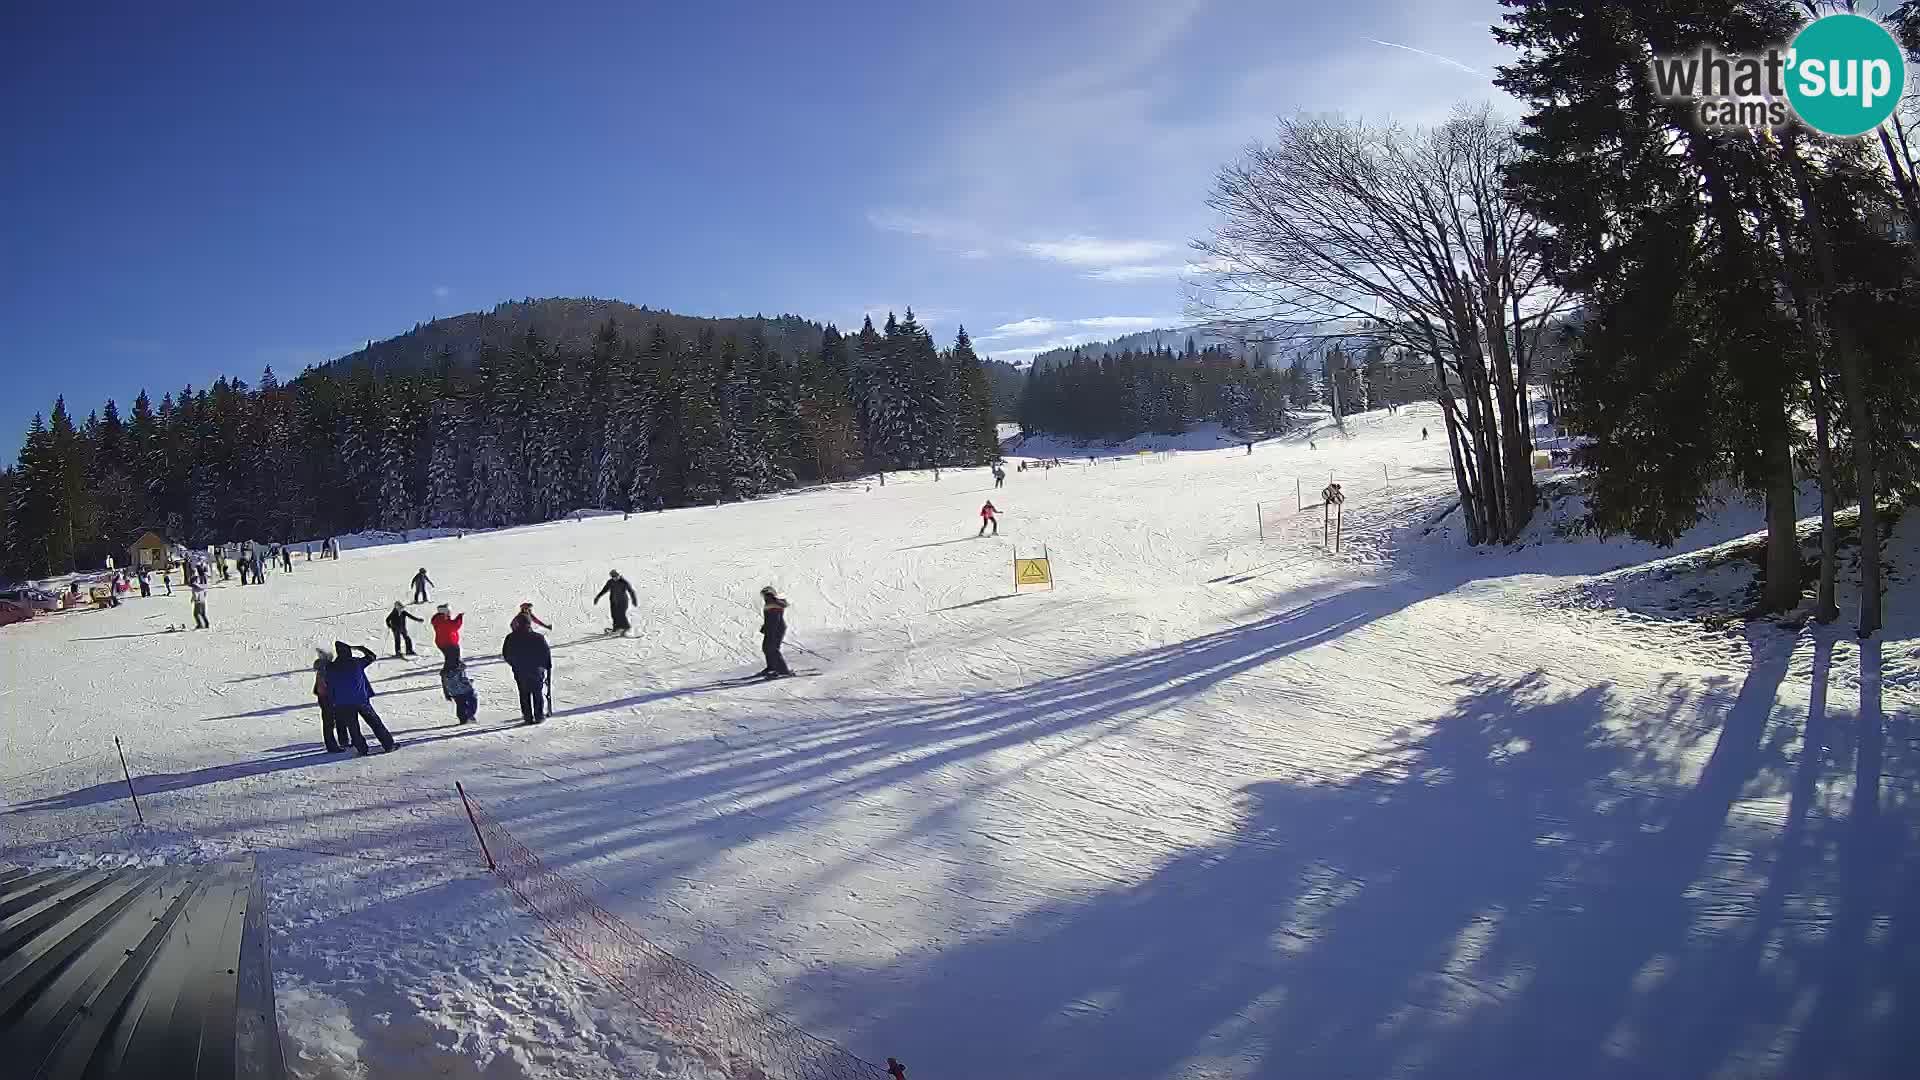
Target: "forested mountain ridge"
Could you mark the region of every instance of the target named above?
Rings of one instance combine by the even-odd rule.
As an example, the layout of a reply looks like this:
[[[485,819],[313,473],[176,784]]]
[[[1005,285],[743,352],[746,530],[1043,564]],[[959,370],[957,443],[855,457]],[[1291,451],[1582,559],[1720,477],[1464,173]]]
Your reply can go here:
[[[416,370],[445,360],[470,366],[486,348],[511,349],[530,335],[559,348],[587,345],[609,320],[628,327],[659,325],[690,339],[709,328],[720,338],[744,339],[757,335],[773,347],[795,354],[817,350],[827,326],[797,315],[712,317],[684,315],[620,301],[591,297],[554,297],[501,302],[489,311],[464,313],[433,320],[330,361],[335,366],[370,366],[377,370]]]
[[[254,386],[237,377],[135,400],[126,417],[111,399],[82,420],[57,399],[48,418],[36,416],[16,468],[0,473],[0,566],[16,577],[98,566],[142,527],[194,546],[240,539],[301,539],[368,529],[505,526],[550,520],[582,507],[652,509],[750,498],[802,484],[848,478],[877,470],[984,464],[998,455],[990,372],[962,329],[943,351],[910,312],[849,336],[802,320],[703,320],[593,302],[549,302],[454,323],[477,332],[471,350],[424,347],[441,326],[314,368],[282,384],[269,367]],[[581,321],[617,310],[636,312],[632,323],[608,317],[582,340]],[[560,340],[543,339],[539,325],[555,328]]]

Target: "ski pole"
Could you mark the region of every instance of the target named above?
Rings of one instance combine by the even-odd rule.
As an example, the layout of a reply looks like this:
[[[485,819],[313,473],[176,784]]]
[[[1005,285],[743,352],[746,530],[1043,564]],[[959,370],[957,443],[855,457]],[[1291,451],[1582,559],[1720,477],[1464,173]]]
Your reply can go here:
[[[827,658],[816,652],[801,645],[789,638],[785,641],[798,650],[824,662],[828,662]]]

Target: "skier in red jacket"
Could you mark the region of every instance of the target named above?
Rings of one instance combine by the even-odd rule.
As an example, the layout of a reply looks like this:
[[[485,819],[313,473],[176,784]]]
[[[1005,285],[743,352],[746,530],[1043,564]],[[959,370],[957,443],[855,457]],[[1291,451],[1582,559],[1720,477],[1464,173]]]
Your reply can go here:
[[[440,648],[445,659],[442,671],[449,671],[460,667],[460,632],[465,614],[452,615],[448,604],[443,603],[437,606],[436,613],[430,621],[434,631],[436,645]]]
[[[980,529],[976,536],[984,536],[987,532],[990,525],[994,534],[997,536],[997,526],[996,509],[991,501],[987,501],[980,510],[980,515],[982,522]]]

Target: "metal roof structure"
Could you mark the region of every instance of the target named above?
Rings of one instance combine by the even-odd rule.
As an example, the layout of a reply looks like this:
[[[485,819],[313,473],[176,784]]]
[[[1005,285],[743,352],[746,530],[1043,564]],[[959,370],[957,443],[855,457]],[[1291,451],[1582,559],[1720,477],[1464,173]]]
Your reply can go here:
[[[263,897],[251,858],[208,865],[27,870],[0,867],[0,1057],[8,1080],[102,1080],[119,1077],[158,1080],[284,1080],[285,1069],[274,1005]]]

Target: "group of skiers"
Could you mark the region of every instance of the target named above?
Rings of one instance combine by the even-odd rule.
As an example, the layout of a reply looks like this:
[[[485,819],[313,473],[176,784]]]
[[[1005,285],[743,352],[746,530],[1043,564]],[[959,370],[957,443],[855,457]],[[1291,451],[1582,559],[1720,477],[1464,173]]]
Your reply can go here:
[[[364,721],[387,751],[396,745],[370,702],[373,694],[364,669],[378,658],[365,647],[336,641],[333,652],[316,650],[314,694],[322,713],[323,741],[330,753],[351,747],[362,756],[369,752],[360,723]],[[478,711],[477,694],[462,657],[461,642],[465,613],[454,613],[446,602],[438,605],[432,619],[424,620],[407,610],[405,602],[395,601],[384,618],[392,639],[394,659],[417,656],[408,622],[427,622],[442,656],[441,676],[443,696],[453,703],[459,723],[474,721]],[[513,617],[499,654],[514,675],[523,725],[544,723],[552,708],[552,651],[548,641],[534,628],[553,629],[534,612],[532,602],[523,602]],[[770,679],[793,675],[783,656],[788,603],[771,585],[761,589],[763,668],[754,677]],[[626,635],[632,628],[626,612],[639,599],[633,585],[612,569],[593,602],[608,598],[612,625],[608,632]],[[423,598],[431,580],[422,566],[412,580],[416,598]]]

